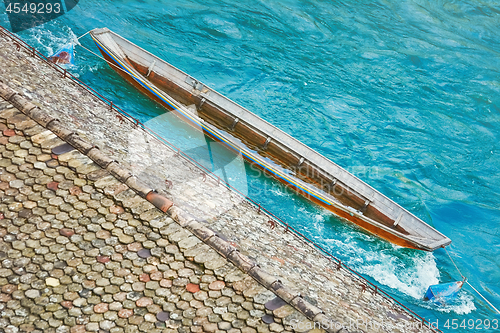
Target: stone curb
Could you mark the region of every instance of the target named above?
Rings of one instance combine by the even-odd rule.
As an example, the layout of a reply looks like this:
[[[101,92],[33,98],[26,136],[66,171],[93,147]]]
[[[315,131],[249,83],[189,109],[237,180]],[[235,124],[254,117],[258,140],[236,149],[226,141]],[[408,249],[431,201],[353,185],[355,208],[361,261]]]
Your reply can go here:
[[[182,227],[190,231],[203,242],[208,245],[239,269],[246,273],[263,286],[274,293],[301,313],[310,320],[317,323],[329,323],[328,328],[325,327],[325,331],[335,333],[349,333],[345,328],[336,331],[334,323],[338,323],[324,314],[322,310],[310,303],[299,293],[285,286],[274,276],[267,273],[251,259],[237,250],[234,246],[217,235],[214,231],[195,220],[192,216],[173,204],[173,202],[157,193],[139,180],[127,170],[121,167],[118,163],[102,153],[99,149],[77,134],[64,128],[59,120],[40,109],[0,80],[0,97],[10,103],[18,110],[55,134],[60,138],[88,157],[103,169],[106,170],[118,180],[125,184],[160,210],[168,215]]]

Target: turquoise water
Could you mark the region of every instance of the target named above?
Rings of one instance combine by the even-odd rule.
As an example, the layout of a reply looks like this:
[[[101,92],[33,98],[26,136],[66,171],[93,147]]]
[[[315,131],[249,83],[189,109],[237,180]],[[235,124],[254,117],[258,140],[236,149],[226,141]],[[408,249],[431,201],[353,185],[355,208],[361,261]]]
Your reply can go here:
[[[72,37],[81,35],[93,28],[106,26],[204,82],[310,146],[355,174],[451,238],[453,242],[449,250],[460,269],[470,282],[498,308],[500,304],[500,132],[500,42],[500,1],[319,1],[275,1],[240,3],[236,1],[112,1],[83,0],[70,13],[54,21],[19,35],[48,55]],[[343,223],[324,210],[298,197],[283,192],[278,183],[261,177],[247,166],[248,193],[278,216],[317,241],[421,315],[435,322],[445,331],[470,332],[469,328],[447,329],[443,326],[448,319],[469,320],[500,319],[469,287],[465,287],[457,301],[444,307],[433,306],[421,300],[428,285],[461,278],[443,250],[427,253],[395,247]],[[86,82],[177,144],[189,148],[189,130],[174,121],[162,124],[152,119],[162,114],[162,109],[142,96],[129,86],[100,59],[80,49],[75,72]],[[84,37],[81,43],[97,52],[89,37]],[[0,24],[7,25],[5,15],[0,15]]]

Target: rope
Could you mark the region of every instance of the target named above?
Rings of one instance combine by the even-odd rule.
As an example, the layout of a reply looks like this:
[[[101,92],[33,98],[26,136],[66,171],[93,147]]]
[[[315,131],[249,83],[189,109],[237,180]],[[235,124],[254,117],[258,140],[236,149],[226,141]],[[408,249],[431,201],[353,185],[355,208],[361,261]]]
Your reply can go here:
[[[465,282],[480,296],[495,310],[499,315],[500,313],[500,311],[495,307],[478,291],[467,281]]]
[[[444,249],[446,252],[451,261],[461,276],[463,280],[466,280],[465,276],[464,276],[458,268],[457,266],[448,252],[445,246]]]
[[[492,308],[499,314],[500,314],[500,311],[490,302],[477,290],[470,284],[458,268],[457,266],[448,252],[444,246],[444,248],[448,256],[455,267],[459,273],[462,277],[464,281],[465,282],[480,296],[482,297],[484,301],[486,301],[488,305]]]
[[[84,34],[76,39],[77,45],[81,47],[99,58],[103,60],[111,66],[112,66],[120,70],[129,75],[129,73],[119,66],[107,60],[101,55],[96,53],[79,43],[79,39],[85,36],[91,32],[92,31],[89,31]]]
[[[80,39],[89,33],[91,32],[89,31],[87,32],[81,36],[76,39],[78,40]]]

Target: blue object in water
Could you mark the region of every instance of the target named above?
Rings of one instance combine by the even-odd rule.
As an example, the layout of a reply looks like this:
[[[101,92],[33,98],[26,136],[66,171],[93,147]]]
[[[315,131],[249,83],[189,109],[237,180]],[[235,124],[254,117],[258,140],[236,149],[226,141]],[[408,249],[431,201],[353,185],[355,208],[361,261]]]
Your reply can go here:
[[[52,55],[48,59],[52,62],[63,66],[74,65],[74,45],[73,43],[69,43],[63,46]]]
[[[445,283],[443,284],[431,285],[428,289],[424,297],[424,300],[433,300],[442,302],[443,301],[451,299],[457,296],[458,293],[462,287],[465,281],[454,281],[456,282]]]

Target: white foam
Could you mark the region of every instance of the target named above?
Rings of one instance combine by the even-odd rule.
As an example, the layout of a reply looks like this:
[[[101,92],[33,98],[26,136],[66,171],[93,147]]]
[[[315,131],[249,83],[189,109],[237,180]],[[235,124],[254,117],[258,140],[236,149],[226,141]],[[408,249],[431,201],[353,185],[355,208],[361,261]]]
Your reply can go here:
[[[449,313],[453,312],[460,315],[468,314],[477,309],[474,303],[474,299],[472,295],[466,291],[462,289],[459,294],[457,298],[452,302],[443,304],[432,302],[420,302],[419,305],[425,308],[432,310],[438,311],[444,313]]]
[[[69,26],[64,26],[58,30],[57,35],[50,30],[44,28],[45,24],[40,26],[36,27],[29,30],[29,36],[26,41],[43,53],[47,55],[54,53],[57,49],[66,44],[76,39],[77,37]]]
[[[365,256],[367,260],[365,264],[357,268],[361,273],[369,275],[378,282],[397,290],[415,299],[421,299],[428,287],[430,285],[439,283],[439,273],[432,253],[426,253],[422,256],[410,258],[410,263],[405,262],[400,258],[390,253],[366,251]]]
[[[409,258],[407,253],[402,253],[405,249],[398,246],[394,246],[390,249],[379,249],[375,248],[365,249],[359,246],[358,241],[361,237],[353,232],[347,232],[345,240],[338,240],[332,239],[328,241],[331,249],[336,248],[345,255],[348,254],[350,258],[347,264],[359,272],[374,279],[378,284],[392,288],[407,296],[411,297],[413,303],[425,308],[447,313],[453,312],[460,315],[470,313],[476,309],[474,304],[472,295],[465,290],[461,290],[457,298],[452,302],[442,305],[431,302],[423,301],[423,296],[430,285],[441,283],[440,278],[440,273],[433,253],[427,252],[413,252],[414,256]]]
[[[414,252],[415,256],[408,258],[407,249],[394,245],[387,249],[386,243],[384,247],[377,246],[377,243],[373,236],[367,234],[351,228],[346,227],[342,234],[340,239],[323,239],[323,242],[327,243],[331,253],[341,253],[343,257],[348,257],[349,259],[346,263],[351,266],[360,273],[364,274],[371,277],[380,284],[397,290],[415,300],[421,300],[427,289],[430,285],[439,283],[440,274],[433,253],[425,252]],[[321,230],[326,217],[330,215],[329,211],[325,211],[320,214],[310,215],[315,228]],[[364,242],[372,243],[368,247],[359,245]]]

